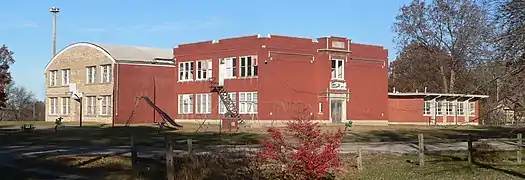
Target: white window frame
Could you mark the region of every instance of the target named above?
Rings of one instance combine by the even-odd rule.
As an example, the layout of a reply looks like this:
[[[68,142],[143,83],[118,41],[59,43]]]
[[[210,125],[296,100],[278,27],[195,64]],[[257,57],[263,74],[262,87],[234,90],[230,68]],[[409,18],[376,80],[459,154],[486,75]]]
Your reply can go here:
[[[212,75],[212,60],[198,60],[200,61],[196,61],[196,80],[207,80],[211,79]]]
[[[61,72],[62,73],[61,84],[65,86],[69,85],[70,81],[71,74],[71,70],[69,69],[62,69]]]
[[[58,115],[58,97],[51,97],[47,100],[49,100],[49,115]]]
[[[323,114],[323,103],[319,102],[318,105],[318,114]]]
[[[179,94],[178,97],[178,113],[181,114],[193,114],[194,100],[194,95],[192,94]]]
[[[100,76],[102,84],[103,83],[108,83],[112,82],[112,65],[110,64],[106,64],[108,65],[101,65],[100,67],[101,71],[100,71],[101,76]]]
[[[90,67],[86,67],[86,84],[92,84],[96,83],[96,68],[97,70],[96,66],[88,66]]]
[[[426,116],[431,116],[432,114],[432,101],[424,101],[423,114]]]
[[[224,58],[220,60],[221,62],[225,64],[226,68],[225,69],[226,72],[224,72],[224,79],[235,79],[237,76],[237,62],[238,58],[236,57],[227,57],[229,58]]]
[[[68,97],[62,97],[61,100],[61,114],[64,115],[69,115],[70,113],[70,107],[71,103],[70,102],[70,98]]]
[[[454,109],[455,103],[452,101],[447,101],[446,104],[446,115],[454,115]]]
[[[96,106],[97,102],[96,104],[97,97],[95,96],[87,96],[85,97],[86,101],[85,103],[86,111],[86,115],[96,115]]]
[[[57,78],[58,70],[50,70],[49,73],[49,86],[53,87],[58,85],[57,80]]]
[[[464,109],[465,105],[465,102],[458,102],[457,105],[457,110],[456,108],[457,114],[457,115],[462,116],[466,115],[465,114],[465,107]]]
[[[475,102],[468,102],[467,100],[468,106],[468,116],[475,116]]]
[[[253,55],[249,55],[251,56],[240,56],[239,59],[240,60],[239,65],[239,77],[257,77],[258,71],[257,56]]]
[[[227,110],[226,107],[222,101],[222,100],[219,96],[218,100],[219,108],[219,114],[226,114]],[[237,105],[237,101],[236,92],[229,92],[228,94],[230,98],[235,104],[236,105]]]
[[[194,75],[194,61],[188,61],[186,62],[179,62],[178,71],[178,80],[179,82],[188,81],[193,81]]]
[[[345,68],[345,60],[340,58],[336,58],[332,57],[331,60],[331,79],[334,80],[344,80],[345,74],[344,76]],[[340,61],[341,65],[341,68],[339,69],[338,70],[337,66]],[[332,66],[335,65],[335,67]],[[342,72],[339,72],[340,71]]]
[[[239,92],[239,114],[257,114],[258,102],[258,92]]]
[[[435,103],[435,107],[436,115],[443,115],[443,110],[442,112],[443,108],[443,102],[441,101],[436,101]]]
[[[112,95],[102,95],[104,96],[99,96],[101,97],[100,104],[100,112],[99,110],[100,115],[111,115],[112,113]]]
[[[206,93],[202,94],[196,94],[195,97],[195,113],[198,114],[211,114],[212,108],[211,93]]]

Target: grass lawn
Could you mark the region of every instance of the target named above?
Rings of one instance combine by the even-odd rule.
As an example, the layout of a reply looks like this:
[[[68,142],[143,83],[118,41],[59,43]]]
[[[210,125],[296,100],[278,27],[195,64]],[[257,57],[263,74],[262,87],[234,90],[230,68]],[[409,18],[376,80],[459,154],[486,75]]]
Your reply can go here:
[[[77,124],[71,125],[66,124],[67,127],[56,132],[51,129],[41,129],[30,132],[23,132],[16,128],[10,130],[0,129],[0,145],[39,144],[62,145],[68,146],[83,145],[129,145],[130,141],[130,136],[134,134],[136,142],[140,145],[164,147],[164,136],[168,136],[176,141],[181,141],[192,138],[196,149],[201,145],[218,145],[229,144],[233,145],[256,144],[261,137],[266,135],[264,128],[249,131],[246,129],[242,129],[237,133],[224,133],[220,134],[217,125],[205,125],[201,128],[195,124],[184,124],[183,130],[169,130],[159,133],[157,127],[151,125],[143,126],[132,126],[128,127],[120,126],[113,127],[109,126],[102,127],[94,123],[88,124],[84,127],[78,128]],[[442,127],[424,126],[390,125],[392,126],[356,126],[347,131],[344,137],[344,142],[372,142],[417,141],[417,134],[424,133],[426,142],[442,142],[464,140],[470,134],[477,138],[515,138],[517,133],[525,133],[525,128],[490,127],[476,126]],[[322,126],[323,131],[333,131],[339,128],[344,128],[342,125],[338,126],[330,125],[332,126]],[[19,126],[22,122],[1,122],[0,126]],[[53,126],[52,122],[34,122],[38,126],[44,126],[48,125]]]
[[[458,180],[463,179],[521,179],[525,178],[525,164],[519,165],[516,164],[516,151],[512,152],[500,152],[500,158],[493,162],[483,162],[471,164],[467,162],[465,153],[444,153],[436,155],[427,155],[425,166],[421,167],[418,163],[418,157],[414,155],[396,156],[376,155],[364,156],[363,161],[363,170],[360,172],[354,169],[344,175],[344,179],[412,179],[417,180],[456,179]],[[346,160],[354,162],[354,156]]]
[[[414,180],[426,180],[453,179],[457,180],[478,179],[496,180],[503,179],[521,179],[525,178],[525,165],[516,165],[515,160],[515,152],[503,152],[500,158],[496,162],[471,164],[467,162],[464,154],[452,153],[446,153],[437,155],[427,156],[425,167],[420,167],[417,163],[417,156],[411,155],[400,156],[384,155],[365,155],[363,159],[363,170],[358,172],[355,166],[355,156],[351,155],[344,155],[344,159],[347,165],[347,172],[337,176],[340,179],[361,179],[365,180],[384,179],[390,179],[397,180],[401,179]],[[38,159],[19,161],[26,168],[44,168],[47,170],[64,174],[74,174],[93,179],[132,179],[131,161],[129,157],[117,156],[101,158],[97,157],[80,156],[74,157],[57,156],[43,159]],[[231,166],[234,162],[216,162],[215,159],[207,159],[208,162],[196,164],[185,161],[177,160],[175,162],[177,179],[212,179],[225,176],[229,172],[239,173],[247,165],[243,164],[238,164],[238,166]],[[162,160],[152,160],[141,159],[137,162],[140,175],[144,179],[162,179],[165,175],[165,169]],[[36,176],[29,173],[25,175],[19,173],[17,177]],[[233,179],[244,179],[230,176],[229,177]],[[228,163],[230,166],[223,166]]]
[[[55,126],[55,122],[47,121],[0,121],[0,128],[13,128],[11,127],[19,128],[21,125],[26,124],[33,124],[34,126],[41,127],[53,127]],[[83,126],[98,126],[102,125],[101,123],[87,122],[83,122]],[[63,122],[64,125],[71,126],[79,126],[79,122]]]

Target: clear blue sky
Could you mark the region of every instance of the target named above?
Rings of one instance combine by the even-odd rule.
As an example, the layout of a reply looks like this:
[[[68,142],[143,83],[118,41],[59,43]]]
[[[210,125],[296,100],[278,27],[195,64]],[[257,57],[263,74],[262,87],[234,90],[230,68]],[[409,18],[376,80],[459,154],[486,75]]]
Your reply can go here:
[[[314,38],[322,36],[347,36],[355,42],[381,45],[389,49],[391,60],[396,54],[392,41],[394,35],[390,28],[401,5],[409,2],[409,0],[266,0],[224,0],[220,1],[210,0],[100,0],[79,1],[65,0],[18,0],[0,5],[0,44],[6,44],[15,54],[16,61],[11,70],[15,82],[33,91],[39,99],[44,99],[44,69],[52,54],[52,16],[48,9],[54,5],[62,9],[57,18],[57,51],[69,44],[80,41],[86,41],[98,43],[147,46],[163,48],[172,48],[176,44],[224,38],[234,36],[261,34],[276,34]]]

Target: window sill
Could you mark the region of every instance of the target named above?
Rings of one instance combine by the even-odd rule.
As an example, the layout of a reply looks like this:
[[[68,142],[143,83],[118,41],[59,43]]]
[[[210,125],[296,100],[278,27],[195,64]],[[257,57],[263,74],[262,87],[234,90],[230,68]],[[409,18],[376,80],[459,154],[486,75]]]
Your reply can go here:
[[[186,82],[194,82],[193,78],[192,80],[178,80],[177,82],[181,83]]]
[[[99,117],[112,117],[112,115],[110,114],[101,115],[103,114],[99,115]]]
[[[238,79],[251,79],[258,78],[258,76],[247,76],[243,77],[239,77]]]
[[[345,82],[345,79],[333,79],[332,77],[331,81],[341,82]]]
[[[88,115],[87,113],[86,115],[83,116],[86,117],[97,117],[97,115],[91,114]]]

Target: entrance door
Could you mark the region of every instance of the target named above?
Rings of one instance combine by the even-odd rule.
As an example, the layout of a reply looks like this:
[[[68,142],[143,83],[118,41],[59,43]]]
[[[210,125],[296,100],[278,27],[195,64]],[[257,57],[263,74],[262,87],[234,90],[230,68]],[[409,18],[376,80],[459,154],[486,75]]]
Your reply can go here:
[[[333,100],[329,101],[331,102],[331,117],[332,123],[341,123],[343,119],[343,110],[342,106],[343,104],[343,100]]]

